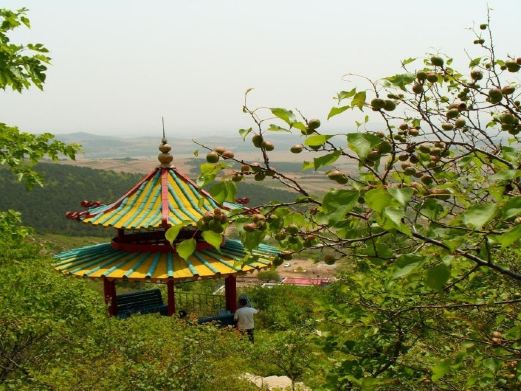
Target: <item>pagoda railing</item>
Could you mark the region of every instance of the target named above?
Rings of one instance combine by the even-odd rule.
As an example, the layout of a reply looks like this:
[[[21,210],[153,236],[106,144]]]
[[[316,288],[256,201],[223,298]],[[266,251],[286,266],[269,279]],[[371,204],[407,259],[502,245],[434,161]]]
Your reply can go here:
[[[185,310],[190,315],[196,315],[197,317],[214,316],[218,314],[220,310],[225,309],[225,297],[221,295],[216,295],[200,293],[195,293],[188,291],[176,290],[175,294],[176,296],[176,307],[177,311]]]

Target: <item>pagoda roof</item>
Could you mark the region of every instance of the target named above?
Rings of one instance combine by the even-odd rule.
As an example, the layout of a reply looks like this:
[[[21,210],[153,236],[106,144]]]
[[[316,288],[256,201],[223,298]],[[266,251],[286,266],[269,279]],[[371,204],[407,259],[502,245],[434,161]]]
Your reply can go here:
[[[198,248],[186,261],[174,251],[164,252],[133,252],[125,251],[115,248],[109,243],[105,243],[83,247],[63,252],[55,256],[55,268],[66,274],[94,279],[103,278],[121,280],[125,279],[134,280],[165,281],[172,278],[176,280],[193,280],[199,278],[210,278],[257,270],[270,267],[273,259],[280,252],[276,248],[268,245],[262,244],[253,252],[254,260],[243,265],[243,259],[248,254],[240,241],[227,239],[217,251],[214,247]]]
[[[181,173],[174,167],[167,167],[159,166],[143,178],[131,189],[116,201],[105,205],[96,205],[87,209],[86,211],[69,213],[68,217],[79,220],[84,223],[100,226],[127,229],[147,229],[171,226],[181,224],[194,226],[205,213],[221,206],[211,195],[199,187],[190,179]]]

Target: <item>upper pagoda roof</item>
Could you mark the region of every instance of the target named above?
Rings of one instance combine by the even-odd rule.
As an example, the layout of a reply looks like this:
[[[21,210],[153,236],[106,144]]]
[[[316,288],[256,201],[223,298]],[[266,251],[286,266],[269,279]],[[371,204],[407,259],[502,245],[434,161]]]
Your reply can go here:
[[[161,152],[158,157],[161,164],[143,178],[131,189],[116,201],[108,204],[88,203],[81,203],[85,206],[92,206],[81,212],[68,212],[67,217],[89,224],[120,229],[151,229],[181,224],[190,225],[195,225],[205,213],[221,206],[211,195],[171,165],[172,157],[169,153],[171,148],[164,139],[159,148]]]

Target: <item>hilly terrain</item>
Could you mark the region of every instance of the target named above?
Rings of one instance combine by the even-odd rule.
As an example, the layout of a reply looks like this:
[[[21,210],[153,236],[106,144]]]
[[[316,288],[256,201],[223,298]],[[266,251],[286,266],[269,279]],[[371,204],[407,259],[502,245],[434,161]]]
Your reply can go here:
[[[65,218],[65,212],[72,210],[81,210],[80,204],[81,200],[99,200],[103,202],[110,202],[115,200],[131,188],[142,176],[141,174],[119,172],[67,165],[43,163],[36,168],[45,176],[45,187],[41,188],[36,187],[29,191],[22,184],[18,183],[13,175],[4,169],[0,170],[0,210],[13,209],[20,211],[25,224],[34,227],[38,233],[53,233],[71,235],[107,236],[107,231],[103,229],[89,226]],[[238,197],[249,197],[251,207],[272,200],[289,201],[294,199],[294,195],[286,191],[275,189],[267,189],[262,185],[250,183],[239,183]]]

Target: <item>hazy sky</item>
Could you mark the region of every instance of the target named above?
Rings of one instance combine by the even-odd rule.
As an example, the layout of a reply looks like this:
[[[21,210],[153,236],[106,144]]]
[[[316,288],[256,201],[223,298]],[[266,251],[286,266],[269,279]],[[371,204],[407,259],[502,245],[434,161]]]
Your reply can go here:
[[[165,115],[168,133],[180,136],[196,136],[214,133],[232,135],[250,122],[241,111],[243,91],[254,86],[251,103],[259,106],[299,108],[308,116],[325,119],[336,92],[362,82],[355,79],[345,81],[343,75],[350,72],[376,77],[387,76],[399,70],[400,60],[410,56],[420,56],[427,51],[439,51],[452,55],[466,66],[463,48],[472,48],[473,35],[465,28],[485,21],[487,3],[493,8],[493,23],[499,53],[517,49],[521,55],[520,35],[521,0],[513,0],[362,1],[340,0],[309,1],[305,0],[193,0],[189,1],[77,0],[3,0],[0,6],[10,8],[28,7],[33,28],[13,35],[13,41],[42,42],[50,49],[53,58],[44,92],[33,90],[24,94],[0,93],[0,121],[32,131],[48,130],[57,133],[84,131],[98,134],[149,135],[160,131],[160,116]],[[352,117],[347,116],[330,123],[331,128],[350,127]]]

